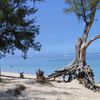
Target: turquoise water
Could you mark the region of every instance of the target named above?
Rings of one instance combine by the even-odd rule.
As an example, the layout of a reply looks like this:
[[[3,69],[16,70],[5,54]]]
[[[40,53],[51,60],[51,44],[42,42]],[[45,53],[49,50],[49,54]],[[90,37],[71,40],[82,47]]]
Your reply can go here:
[[[2,71],[14,72],[18,72],[18,73],[23,71],[25,73],[31,74],[35,74],[36,70],[39,68],[43,70],[43,72],[44,70],[46,75],[47,75],[51,73],[55,70],[62,68],[72,60],[73,56],[74,55],[53,55],[43,56],[44,55],[40,56],[29,57],[25,60],[20,56],[8,56],[1,59],[0,60],[0,66]],[[100,54],[88,54],[87,61],[90,66],[91,64],[91,66],[94,71],[96,81],[100,81]]]

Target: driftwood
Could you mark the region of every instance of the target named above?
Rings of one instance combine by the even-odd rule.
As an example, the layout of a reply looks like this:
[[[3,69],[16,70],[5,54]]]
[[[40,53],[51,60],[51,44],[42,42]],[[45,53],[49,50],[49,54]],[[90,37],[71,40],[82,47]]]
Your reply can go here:
[[[40,81],[41,80],[45,80],[46,78],[44,76],[44,71],[43,71],[39,69],[36,71],[36,79]]]
[[[20,72],[20,78],[24,78],[24,72]]]
[[[56,80],[54,79],[61,76],[63,76],[63,79],[65,82],[70,81],[73,79],[71,78],[75,78],[76,75],[75,75],[75,71],[77,67],[76,63],[75,65],[71,66],[73,67],[69,67],[59,70],[57,70],[53,73],[49,75],[48,74],[48,79],[54,78],[52,79]],[[66,81],[65,76],[68,75],[69,77],[67,81]],[[74,73],[75,76],[73,77],[72,77]]]
[[[84,65],[82,64],[78,65],[80,64],[73,64],[72,66],[68,66],[63,69],[55,71],[55,72],[49,75],[48,76],[48,80],[53,78],[55,81],[55,78],[62,76],[63,76],[63,80],[66,82],[69,82],[73,80],[73,79],[77,79],[79,82],[80,83],[84,85],[85,87],[94,91],[100,91],[100,87],[99,87],[95,85],[94,76],[93,70],[91,69],[89,65],[82,66]],[[68,76],[68,78],[66,81],[66,76]]]

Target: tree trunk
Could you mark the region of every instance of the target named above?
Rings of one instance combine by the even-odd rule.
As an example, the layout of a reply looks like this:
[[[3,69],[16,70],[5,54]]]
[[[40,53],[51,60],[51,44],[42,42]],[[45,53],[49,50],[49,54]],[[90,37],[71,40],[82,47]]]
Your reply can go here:
[[[83,39],[79,38],[76,45],[76,62],[78,63],[79,62],[80,54],[80,49],[82,44],[82,40]]]
[[[85,67],[86,63],[86,48],[84,44],[83,44],[80,49],[80,53],[79,62],[82,62]]]

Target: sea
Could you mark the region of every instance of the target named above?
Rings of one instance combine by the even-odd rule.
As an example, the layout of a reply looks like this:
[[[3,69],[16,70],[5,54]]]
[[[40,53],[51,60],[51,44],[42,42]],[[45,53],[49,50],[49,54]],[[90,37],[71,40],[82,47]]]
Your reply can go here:
[[[48,75],[52,73],[56,70],[62,69],[64,67],[71,62],[74,56],[74,54],[66,54],[68,55],[62,54],[50,54],[48,55],[40,55],[28,56],[27,59],[23,59],[23,57],[17,55],[15,56],[8,56],[4,57],[1,59],[0,60],[0,67],[1,71],[8,72],[18,72],[16,73],[24,72],[26,74],[32,74],[34,75],[38,69],[40,69],[44,71],[45,73],[43,74]],[[100,82],[100,53],[89,53],[91,54],[87,54],[87,64],[90,65],[94,72],[95,77],[94,77],[96,81],[96,82]]]

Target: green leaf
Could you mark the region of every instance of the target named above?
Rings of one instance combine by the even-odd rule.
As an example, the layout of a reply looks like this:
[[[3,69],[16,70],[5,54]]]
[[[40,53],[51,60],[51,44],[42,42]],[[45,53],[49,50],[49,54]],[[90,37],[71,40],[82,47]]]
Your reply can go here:
[[[6,4],[8,3],[8,0],[2,0],[3,3]]]

